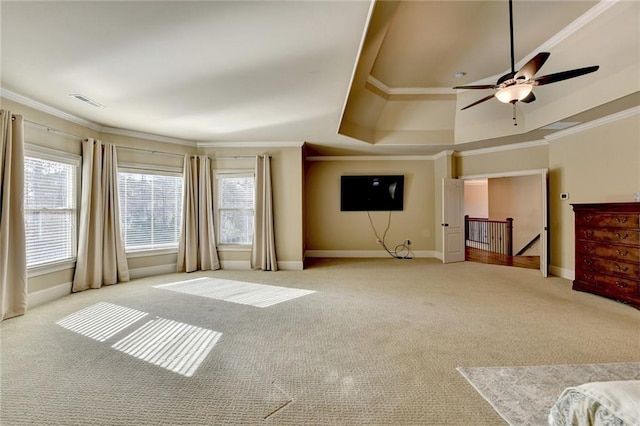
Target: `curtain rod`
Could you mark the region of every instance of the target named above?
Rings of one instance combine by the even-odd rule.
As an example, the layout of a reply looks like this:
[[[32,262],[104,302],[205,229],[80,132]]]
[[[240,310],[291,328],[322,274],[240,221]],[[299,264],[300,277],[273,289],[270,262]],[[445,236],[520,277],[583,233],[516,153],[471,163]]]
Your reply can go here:
[[[55,133],[61,134],[68,137],[80,140],[81,142],[84,138],[78,135],[58,129],[36,122],[27,119],[23,119],[24,123],[32,126],[43,128],[46,132]],[[15,119],[13,116],[11,120]]]
[[[212,160],[221,159],[255,159],[256,157],[256,155],[247,155],[227,156],[214,156],[216,155],[212,156]]]
[[[116,145],[116,148],[119,149],[135,151],[146,152],[154,154],[158,154],[172,156],[177,156],[183,158],[185,154],[186,153],[175,153],[163,151],[154,150],[150,149],[136,148],[132,147],[120,146]]]

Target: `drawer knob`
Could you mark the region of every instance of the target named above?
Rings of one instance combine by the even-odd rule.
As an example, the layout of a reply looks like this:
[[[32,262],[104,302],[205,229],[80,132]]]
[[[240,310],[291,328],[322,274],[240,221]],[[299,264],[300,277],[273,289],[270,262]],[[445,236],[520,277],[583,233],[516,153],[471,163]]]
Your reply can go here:
[[[585,252],[586,251],[592,251],[596,248],[594,246],[586,245],[584,247]],[[619,252],[618,254],[620,254]]]
[[[627,234],[621,235],[620,233],[616,233],[616,237],[619,239],[625,240],[626,239],[629,237],[629,234]]]
[[[627,288],[628,286],[628,284],[619,282],[620,281],[616,281],[615,283],[617,287],[621,288],[622,289]]]
[[[594,263],[593,261],[588,259],[584,259],[583,262],[584,264],[589,265],[593,265]]]
[[[616,221],[621,224],[627,223],[628,219],[628,218],[625,217],[625,218],[616,217]]]
[[[587,230],[583,232],[586,237],[590,237],[593,236],[594,232],[595,231]]]
[[[628,250],[623,250],[625,251],[617,249],[616,252],[619,256],[626,256],[630,253],[629,252]]]
[[[616,264],[615,263],[615,267],[616,267],[618,271],[623,272],[627,272],[629,268],[627,267],[629,266],[625,266],[623,269],[620,265]]]
[[[584,219],[585,222],[590,222],[592,221],[594,217],[592,216],[585,216]]]
[[[590,274],[586,274],[586,273],[583,275],[586,280],[592,281],[594,280],[594,276]]]

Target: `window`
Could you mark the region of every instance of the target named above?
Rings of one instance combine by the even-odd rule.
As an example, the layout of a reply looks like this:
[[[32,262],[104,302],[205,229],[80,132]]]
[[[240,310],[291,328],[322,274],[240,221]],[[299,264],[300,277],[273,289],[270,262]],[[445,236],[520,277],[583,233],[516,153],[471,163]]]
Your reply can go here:
[[[217,204],[218,244],[251,245],[253,238],[254,214],[254,178],[253,173],[219,173],[217,176]]]
[[[177,173],[146,171],[142,172],[133,170],[121,169],[118,175],[119,185],[119,195],[121,207],[121,223],[126,251],[148,250],[178,247],[182,214],[182,196],[183,180],[181,174]]]
[[[31,148],[27,147],[24,164],[24,175],[25,179],[24,196],[26,247],[27,267],[31,268],[48,264],[76,260],[78,180],[80,161],[78,156],[71,155],[46,153],[50,150]]]

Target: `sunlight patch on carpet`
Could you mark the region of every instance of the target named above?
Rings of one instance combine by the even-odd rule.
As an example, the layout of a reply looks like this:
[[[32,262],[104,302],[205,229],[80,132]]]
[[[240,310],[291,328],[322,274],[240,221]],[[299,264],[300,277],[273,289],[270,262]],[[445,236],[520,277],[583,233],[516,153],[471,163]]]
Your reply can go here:
[[[98,341],[102,342],[126,328],[147,315],[147,313],[130,308],[104,302],[100,302],[72,314],[55,323],[69,330]]]
[[[315,291],[237,281],[205,277],[184,281],[154,286],[156,288],[182,293],[262,308],[270,306],[307,295],[315,292]]]
[[[190,378],[223,334],[222,333],[207,329],[167,319],[159,318],[147,323],[113,345],[113,348],[134,357]]]
[[[640,363],[613,363],[605,364],[554,365],[546,366],[511,367],[462,367],[456,368],[486,401],[492,406],[499,415],[511,425],[542,425],[547,424],[549,411],[564,389],[590,382],[624,380],[640,380]]]

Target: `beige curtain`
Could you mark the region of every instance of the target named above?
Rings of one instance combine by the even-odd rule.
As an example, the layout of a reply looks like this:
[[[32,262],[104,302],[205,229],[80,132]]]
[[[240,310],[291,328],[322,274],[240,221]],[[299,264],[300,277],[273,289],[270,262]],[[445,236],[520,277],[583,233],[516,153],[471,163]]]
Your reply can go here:
[[[100,140],[88,139],[83,142],[82,190],[81,199],[78,251],[73,287],[75,292],[130,280],[120,222],[120,213],[118,191],[116,146],[109,144],[103,144]]]
[[[21,116],[12,116],[10,111],[0,110],[1,116],[0,169],[0,319],[5,319],[25,314],[27,309],[27,276],[24,212],[24,122]]]
[[[255,183],[255,204],[254,227],[254,234],[251,257],[251,266],[255,269],[261,269],[267,271],[278,271],[276,256],[274,227],[273,224],[273,208],[271,178],[270,157],[266,155],[264,156],[257,156],[256,160]]]
[[[217,252],[213,212],[214,206],[213,199],[211,165],[210,159],[205,155],[193,156],[185,155],[184,165],[183,216],[177,263],[177,272],[191,272],[197,270],[220,270],[220,264]]]

